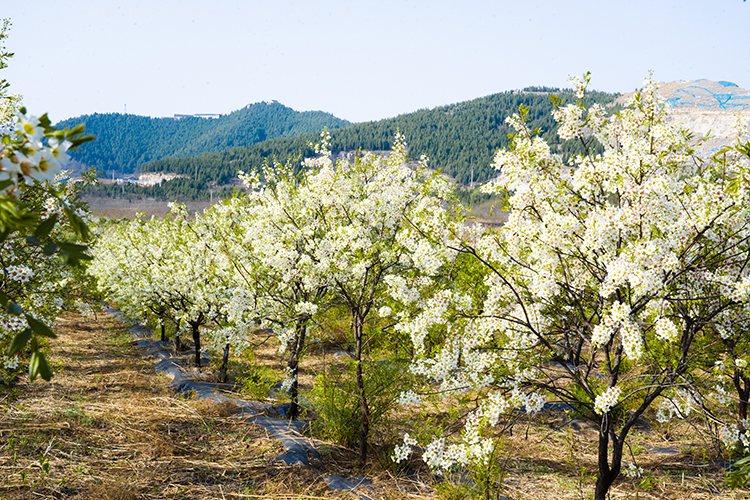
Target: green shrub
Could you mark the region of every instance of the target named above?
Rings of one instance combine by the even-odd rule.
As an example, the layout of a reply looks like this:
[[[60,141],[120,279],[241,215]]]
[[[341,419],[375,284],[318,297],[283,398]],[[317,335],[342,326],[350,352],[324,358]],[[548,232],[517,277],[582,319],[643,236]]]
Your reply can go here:
[[[249,351],[243,355],[242,360],[232,364],[232,372],[236,374],[236,379],[241,386],[240,392],[244,397],[254,401],[264,402],[269,399],[272,388],[281,380],[281,376],[276,370],[261,364],[255,363],[255,355]]]
[[[314,408],[319,415],[314,424],[315,433],[324,438],[332,440],[344,446],[352,448],[357,447],[359,440],[359,428],[361,412],[356,387],[356,366],[353,360],[349,360],[345,368],[341,369],[331,366],[317,376],[316,383],[310,395]],[[398,363],[390,361],[377,361],[373,362],[363,361],[368,364],[364,371],[367,402],[370,410],[370,423],[373,442],[388,443],[396,438],[392,410],[397,406],[395,402],[401,391],[408,389],[411,384],[406,369]]]

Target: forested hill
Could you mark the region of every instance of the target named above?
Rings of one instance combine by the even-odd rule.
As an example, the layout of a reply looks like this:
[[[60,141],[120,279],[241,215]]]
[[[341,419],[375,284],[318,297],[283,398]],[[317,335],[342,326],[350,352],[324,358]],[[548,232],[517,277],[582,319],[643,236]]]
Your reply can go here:
[[[241,109],[218,118],[187,117],[181,118],[155,118],[115,113],[86,115],[69,119],[56,124],[57,128],[71,127],[83,123],[86,127],[86,132],[94,135],[97,139],[70,155],[73,159],[85,164],[95,166],[101,171],[108,173],[113,170],[119,173],[132,173],[145,163],[169,157],[194,155],[241,146],[249,146],[270,139],[282,137],[293,137],[300,134],[319,131],[324,127],[331,129],[347,126],[351,123],[320,111],[298,112],[277,102],[249,104]]]
[[[456,104],[421,110],[389,119],[373,122],[361,123],[331,131],[333,153],[362,149],[377,151],[389,149],[397,129],[406,136],[411,158],[418,159],[423,154],[428,156],[432,167],[441,169],[462,184],[468,184],[471,180],[473,168],[474,181],[484,181],[493,175],[490,165],[494,152],[508,145],[508,136],[512,131],[504,122],[505,118],[518,110],[521,104],[530,108],[531,127],[540,129],[550,144],[558,145],[562,152],[578,153],[580,145],[573,140],[564,144],[556,137],[550,92],[570,101],[574,98],[570,92],[557,89],[531,87],[520,91],[505,92]],[[142,167],[142,171],[169,172],[188,175],[199,183],[214,181],[221,183],[241,170],[248,171],[258,168],[265,161],[272,161],[274,156],[283,162],[290,154],[308,156],[314,154],[307,144],[317,141],[319,134],[315,133],[289,138],[268,140],[249,147],[237,148],[186,158],[169,158],[147,164]],[[604,104],[612,102],[618,95],[592,91],[583,102],[588,105],[597,102]]]

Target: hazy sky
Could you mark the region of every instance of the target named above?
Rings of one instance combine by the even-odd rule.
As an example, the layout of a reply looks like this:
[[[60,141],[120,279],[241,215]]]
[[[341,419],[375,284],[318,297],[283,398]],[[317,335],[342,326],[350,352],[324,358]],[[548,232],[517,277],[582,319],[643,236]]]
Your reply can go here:
[[[322,110],[352,121],[370,121],[531,85],[566,86],[568,75],[592,71],[592,89],[627,92],[639,86],[650,68],[659,81],[702,79],[728,80],[750,89],[750,3],[740,0],[672,0],[426,1],[158,0],[38,0],[33,2],[1,0],[0,17],[10,17],[13,24],[6,46],[15,55],[0,75],[12,85],[10,90],[24,95],[24,102],[32,114],[48,113],[53,122],[81,114],[115,112],[168,117],[178,113],[228,113],[250,103],[274,99],[297,110]]]

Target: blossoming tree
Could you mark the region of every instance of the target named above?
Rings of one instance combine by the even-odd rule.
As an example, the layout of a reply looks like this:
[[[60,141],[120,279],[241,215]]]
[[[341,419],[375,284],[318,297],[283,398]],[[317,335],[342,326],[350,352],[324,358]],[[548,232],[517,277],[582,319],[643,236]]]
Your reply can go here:
[[[316,147],[320,155],[303,163],[310,171],[302,191],[306,212],[314,216],[315,234],[305,251],[309,266],[303,271],[306,279],[326,286],[328,290],[348,311],[354,348],[351,354],[355,367],[356,386],[360,409],[359,454],[362,463],[366,459],[370,427],[370,410],[364,381],[366,366],[366,349],[373,336],[385,334],[374,327],[380,316],[388,316],[390,309],[386,304],[391,301],[388,292],[392,282],[405,281],[417,265],[431,267],[431,263],[449,259],[456,252],[422,237],[421,233],[427,233],[434,241],[441,242],[453,222],[447,210],[450,205],[452,189],[443,177],[426,167],[426,158],[412,165],[408,164],[406,145],[402,136],[397,133],[392,152],[386,157],[367,152],[357,155],[352,162],[347,159],[331,160],[326,140]]]
[[[306,210],[303,192],[306,185],[305,172],[296,172],[292,165],[275,164],[264,169],[262,184],[257,173],[241,174],[249,191],[246,195],[230,198],[212,207],[204,216],[213,239],[212,245],[224,255],[231,268],[229,272],[234,296],[226,306],[228,325],[224,330],[229,345],[241,348],[251,329],[259,327],[273,331],[279,342],[279,353],[287,356],[286,377],[280,389],[289,392],[291,402],[287,417],[293,419],[299,415],[298,395],[298,381],[299,365],[304,352],[307,337],[314,318],[325,311],[328,298],[325,283],[314,279],[306,272],[312,262],[305,251],[316,234],[316,215]]]
[[[603,500],[610,486],[623,470],[623,447],[633,425],[664,392],[678,386],[707,396],[714,389],[691,375],[701,360],[698,344],[721,315],[741,307],[750,285],[746,260],[750,230],[750,174],[747,160],[724,162],[696,158],[690,147],[690,132],[666,123],[667,111],[654,83],[648,78],[644,88],[635,94],[627,108],[609,117],[597,104],[587,110],[579,103],[559,107],[555,113],[562,138],[579,138],[590,151],[589,131],[604,147],[604,154],[580,156],[569,166],[525,126],[524,116],[516,115],[508,120],[518,131],[510,150],[498,151],[493,164],[503,174],[484,189],[509,195],[510,217],[499,231],[489,231],[453,242],[455,250],[472,255],[485,269],[482,298],[476,304],[452,299],[451,288],[422,292],[423,309],[403,321],[401,328],[411,333],[418,355],[412,370],[438,379],[447,390],[476,391],[485,401],[468,418],[461,442],[447,446],[443,437],[428,444],[423,457],[434,467],[443,468],[485,459],[492,447],[485,435],[501,414],[521,405],[532,411],[540,409],[546,396],[569,404],[599,427],[597,480],[594,499]],[[427,353],[421,348],[424,336],[437,329],[447,330],[445,343],[438,353]],[[413,441],[409,439],[395,451],[397,460],[407,456]],[[589,76],[573,80],[582,98]]]
[[[145,220],[138,217],[122,227],[112,229],[101,237],[94,248],[95,260],[88,270],[98,279],[100,288],[131,317],[143,319],[147,310],[159,315],[163,320],[168,318],[185,328],[189,327],[195,346],[195,365],[201,367],[201,327],[220,319],[229,297],[221,254],[212,249],[199,220],[189,220],[185,206],[172,203],[172,210],[167,218]]]
[[[249,311],[265,325],[276,330],[283,350],[289,348],[287,385],[292,393],[291,415],[295,415],[296,379],[300,355],[308,328],[313,325],[320,331],[321,319],[328,311],[331,304],[342,304],[349,313],[360,414],[360,458],[366,459],[369,432],[370,412],[364,380],[366,369],[366,347],[369,336],[377,334],[376,324],[390,314],[388,289],[405,283],[415,265],[430,267],[442,257],[456,254],[441,244],[453,222],[446,209],[452,191],[446,180],[422,164],[407,165],[406,144],[401,136],[397,136],[393,151],[387,158],[371,153],[360,154],[352,161],[343,158],[333,163],[328,146],[328,134],[324,130],[321,143],[316,146],[317,157],[305,160],[302,171],[295,173],[293,166],[276,165],[265,170],[263,182],[255,175],[243,176],[251,191],[246,197],[230,200],[220,209],[230,224],[215,221],[217,242],[237,269],[238,285]],[[423,233],[430,235],[437,243],[421,242]]]

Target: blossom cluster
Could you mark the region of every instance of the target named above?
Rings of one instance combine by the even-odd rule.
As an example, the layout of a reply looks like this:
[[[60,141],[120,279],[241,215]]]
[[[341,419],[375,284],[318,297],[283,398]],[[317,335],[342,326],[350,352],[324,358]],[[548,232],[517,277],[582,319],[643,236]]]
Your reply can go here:
[[[688,391],[684,389],[676,389],[671,391],[673,394],[665,396],[657,407],[656,418],[659,423],[667,423],[676,417],[685,418],[690,415],[695,407],[700,407],[694,396]]]
[[[412,390],[408,390],[401,393],[397,400],[398,404],[405,405],[409,405],[418,404],[422,402],[422,397],[416,393]]]
[[[404,433],[403,444],[396,446],[392,455],[393,462],[399,463],[406,459],[410,456],[412,450],[411,446],[415,446],[419,443],[408,434],[410,433]]]
[[[633,463],[629,463],[623,471],[623,474],[631,478],[639,478],[643,476],[644,472],[643,468]]]
[[[601,394],[596,397],[594,407],[596,413],[601,415],[610,411],[619,401],[621,390],[618,386],[610,387]]]
[[[5,268],[6,273],[9,279],[22,283],[27,283],[34,274],[33,270],[29,267],[24,265],[12,265]]]
[[[719,438],[728,450],[737,449],[745,453],[750,451],[750,437],[747,432],[747,420],[744,419],[738,423],[730,423],[723,425],[719,428]]]
[[[22,179],[32,183],[42,183],[54,180],[56,174],[62,170],[69,160],[68,151],[73,144],[67,139],[60,140],[47,131],[38,117],[17,112],[17,121],[12,131],[4,137],[9,138],[0,145],[0,181],[8,180],[12,181],[10,186],[0,189],[0,195],[10,196],[15,193]]]

